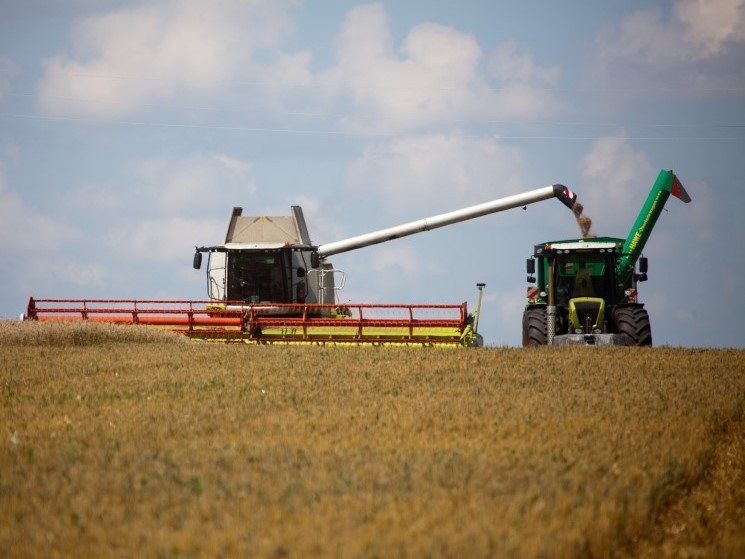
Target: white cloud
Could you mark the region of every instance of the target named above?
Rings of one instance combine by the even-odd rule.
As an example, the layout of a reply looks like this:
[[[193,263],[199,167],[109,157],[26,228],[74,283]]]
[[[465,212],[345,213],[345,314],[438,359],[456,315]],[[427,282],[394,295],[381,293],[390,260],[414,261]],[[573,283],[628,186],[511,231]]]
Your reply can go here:
[[[544,69],[537,66],[530,55],[519,53],[512,43],[496,50],[489,62],[492,76],[501,82],[495,86],[488,81],[484,55],[474,36],[442,25],[427,22],[413,27],[398,51],[395,47],[385,10],[379,3],[357,7],[349,12],[337,40],[337,66],[319,79],[346,90],[360,110],[352,117],[342,118],[342,125],[350,129],[388,131],[470,120],[505,118],[540,118],[554,113],[559,105],[546,91],[544,86],[556,82],[559,72],[554,68]]]
[[[92,263],[67,261],[61,262],[57,261],[49,265],[45,273],[49,274],[52,270],[52,274],[58,282],[81,287],[96,286],[104,286],[108,270],[102,265]]]
[[[594,142],[590,152],[582,159],[581,168],[584,183],[580,192],[579,200],[584,206],[585,212],[593,221],[592,232],[599,236],[612,236],[625,237],[644,204],[661,169],[651,165],[645,153],[634,148],[621,131],[618,136],[602,138]],[[715,197],[708,195],[712,188],[700,181],[688,185],[685,177],[679,177],[696,202],[682,210],[687,228],[696,231],[699,240],[711,237],[712,217],[714,213],[710,200]],[[677,237],[680,231],[671,236],[663,227],[655,233],[654,247],[669,246],[672,250],[681,243]],[[680,204],[671,197],[668,203]],[[675,209],[676,219],[679,214]]]
[[[508,41],[496,47],[489,57],[489,70],[495,77],[504,82],[514,82],[524,84],[536,84],[546,86],[551,86],[557,83],[562,72],[558,66],[544,68],[537,65],[532,55],[519,52],[517,45],[514,41]]]
[[[743,73],[741,61],[745,53],[745,3],[741,0],[677,0],[667,15],[658,7],[635,11],[617,26],[604,29],[596,38],[595,61],[598,70],[616,81],[623,80],[627,87],[639,80],[660,80],[668,89],[684,85],[712,89],[742,85]]]
[[[380,204],[383,212],[396,217],[407,215],[417,219],[428,216],[430,212],[444,212],[487,201],[524,190],[525,165],[521,153],[516,149],[500,144],[497,139],[476,137],[456,133],[452,134],[436,134],[408,137],[366,149],[360,158],[350,165],[347,176],[347,187],[357,201],[370,211]]]
[[[87,208],[89,214],[101,218],[101,223],[88,223],[102,239],[108,254],[124,254],[135,260],[170,262],[183,260],[190,247],[218,244],[223,240],[230,207],[244,204],[255,196],[256,186],[250,163],[221,153],[180,158],[151,158],[132,165],[130,177],[125,179],[123,185],[82,186],[67,194],[63,200],[64,208],[71,209]],[[91,216],[85,215],[80,220],[84,221]]]
[[[45,62],[45,72],[38,86],[39,100],[42,109],[53,114],[75,114],[105,118],[131,115],[151,103],[170,99],[194,92],[213,92],[235,78],[237,70],[249,62],[252,55],[257,49],[273,45],[291,26],[286,12],[291,0],[257,0],[249,3],[238,0],[217,0],[210,2],[195,0],[165,0],[143,4],[134,8],[88,17],[79,21],[73,31],[74,55],[56,55]]]
[[[745,41],[745,3],[741,0],[682,0],[674,5],[674,13],[683,26],[692,44],[696,46],[698,56],[706,57],[718,55],[728,42],[740,42]]]
[[[164,219],[143,219],[121,224],[117,231],[109,234],[104,240],[112,249],[128,253],[133,260],[161,262],[183,262],[189,247],[219,244],[224,237],[226,222],[208,219],[166,218]]]
[[[606,56],[616,56],[624,58],[639,58],[653,65],[687,61],[694,61],[714,57],[722,53],[729,44],[745,41],[745,4],[740,0],[680,0],[673,5],[671,16],[666,20],[658,7],[637,11],[621,22],[613,40],[608,43],[604,49]]]
[[[256,186],[250,163],[233,158],[223,154],[197,155],[179,159],[155,158],[137,163],[133,171],[137,181],[129,202],[139,204],[141,210],[162,215],[185,214],[183,213],[203,215],[211,211],[227,212],[230,207],[242,204],[255,196]]]
[[[89,215],[93,212],[100,214],[112,214],[117,211],[122,207],[122,196],[118,193],[114,192],[111,188],[100,184],[85,184],[73,188],[62,195],[60,201],[60,208],[67,212],[74,214],[85,214]]]
[[[401,57],[395,52],[386,15],[382,5],[375,4],[358,7],[350,11],[340,34],[337,47],[338,73],[356,104],[370,111],[373,119],[382,119],[382,127],[411,127],[464,113],[471,95],[469,83],[481,58],[481,52],[473,37],[461,34],[450,28],[431,24],[424,24],[413,28],[401,49]]]
[[[0,167],[0,248],[11,250],[38,251],[52,250],[60,247],[67,242],[79,239],[79,232],[75,229],[62,221],[54,217],[42,214],[28,208],[21,197],[8,187],[2,167]]]
[[[618,135],[601,138],[594,142],[590,151],[582,160],[581,165],[583,184],[579,201],[584,205],[585,212],[593,221],[592,231],[598,236],[624,236],[633,222],[659,172],[649,162],[646,155],[632,146],[628,140],[624,138],[625,133],[621,130]]]
[[[373,253],[370,264],[370,269],[375,270],[376,276],[389,278],[394,277],[399,280],[403,280],[407,282],[412,282],[426,274],[427,270],[426,263],[419,258],[411,245],[402,244],[401,245],[381,248]],[[400,281],[394,281],[394,285],[400,285]]]
[[[319,84],[311,69],[312,52],[307,51],[287,54],[279,53],[273,63],[262,68],[260,85],[265,97],[264,101],[268,107],[281,113],[286,112],[286,106],[292,103],[304,107],[311,105],[323,97],[316,89]],[[296,117],[302,114],[295,110],[292,115]]]
[[[561,106],[550,89],[559,79],[559,68],[538,66],[532,55],[521,51],[509,41],[486,57],[474,35],[431,22],[413,26],[400,45],[394,43],[386,11],[381,4],[360,5],[349,11],[336,40],[336,64],[327,70],[313,73],[311,51],[281,52],[281,40],[290,30],[289,8],[296,0],[242,2],[238,0],[218,0],[206,3],[198,0],[164,0],[80,19],[73,29],[73,48],[46,59],[38,90],[39,105],[47,114],[107,119],[128,117],[153,106],[178,100],[188,103],[206,94],[224,99],[237,84],[252,84],[252,105],[263,114],[268,109],[280,115],[311,118],[330,113],[337,115],[337,124],[347,131],[386,132],[437,125],[508,118],[533,119],[555,115]]]

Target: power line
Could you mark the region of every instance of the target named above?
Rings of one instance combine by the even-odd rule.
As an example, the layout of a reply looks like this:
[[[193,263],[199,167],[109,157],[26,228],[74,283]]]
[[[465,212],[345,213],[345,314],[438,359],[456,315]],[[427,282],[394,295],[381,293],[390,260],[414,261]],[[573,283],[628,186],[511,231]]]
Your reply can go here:
[[[286,134],[339,136],[362,137],[393,137],[401,135],[401,132],[378,132],[368,131],[360,132],[340,130],[245,126],[234,126],[187,123],[174,123],[154,121],[114,119],[42,115],[24,113],[0,112],[1,117],[56,122],[65,122],[160,128],[216,130],[240,132]],[[723,136],[669,136],[635,135],[630,134],[605,136],[595,135],[524,135],[499,135],[498,140],[540,140],[585,141],[603,139],[658,141],[744,141],[745,137]],[[745,128],[742,124],[727,127]]]
[[[482,124],[578,127],[594,127],[617,128],[622,127],[645,128],[672,128],[744,129],[745,124],[697,123],[645,123],[628,121],[621,122],[550,120],[520,119],[521,118],[500,119],[480,118],[478,119],[451,119],[446,121],[451,124],[470,124],[475,125]],[[154,109],[180,111],[191,111],[207,113],[219,113],[260,116],[266,116],[267,112],[259,108],[254,109],[196,105],[151,103],[139,106],[142,110]],[[282,110],[273,113],[281,117],[314,118],[333,117],[328,112],[296,111]],[[92,97],[49,96],[48,99],[79,104],[89,105],[104,102],[99,99]],[[30,93],[9,93],[8,97],[32,99],[37,95]]]
[[[564,86],[529,84],[517,82],[503,86],[494,86],[485,81],[491,91],[506,91],[513,90],[515,86],[527,86],[532,90],[549,92],[630,93],[678,93],[691,94],[714,93],[745,93],[745,85],[721,86],[716,87],[708,86],[687,87],[671,86],[617,86],[613,85],[605,86]],[[127,81],[172,82],[170,78],[145,75],[135,75],[90,71],[83,71],[79,70],[59,70],[47,71],[51,75],[59,75],[77,77],[90,77],[120,81]],[[442,90],[461,89],[462,85],[458,84],[434,86],[430,83],[421,84],[413,83],[396,84],[386,81],[377,83],[366,89],[400,90]],[[260,86],[275,86],[276,82],[268,80],[235,80],[222,83],[221,88],[253,87]],[[299,89],[336,89],[340,86],[335,83],[324,83],[315,79],[312,83],[307,83],[297,87]]]

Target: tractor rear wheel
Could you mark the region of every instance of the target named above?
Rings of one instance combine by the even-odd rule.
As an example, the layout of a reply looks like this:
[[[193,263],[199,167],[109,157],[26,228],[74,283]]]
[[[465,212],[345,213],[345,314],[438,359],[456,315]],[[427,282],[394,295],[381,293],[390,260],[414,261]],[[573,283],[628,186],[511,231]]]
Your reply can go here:
[[[523,317],[523,346],[547,345],[547,324],[546,317],[547,313],[545,307],[539,307],[525,310]]]
[[[631,341],[631,345],[644,346],[652,346],[651,326],[648,314],[645,309],[638,307],[625,307],[614,310],[613,317],[616,327],[619,333],[624,335]]]

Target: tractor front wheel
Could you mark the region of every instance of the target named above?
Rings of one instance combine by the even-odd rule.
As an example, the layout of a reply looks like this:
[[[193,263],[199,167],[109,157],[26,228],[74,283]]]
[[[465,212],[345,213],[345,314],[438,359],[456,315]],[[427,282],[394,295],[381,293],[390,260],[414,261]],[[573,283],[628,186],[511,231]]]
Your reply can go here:
[[[523,316],[523,347],[541,345],[546,345],[548,336],[547,333],[547,313],[545,307],[526,309]]]
[[[631,345],[642,346],[652,346],[651,326],[648,314],[645,309],[638,307],[625,307],[614,310],[613,317],[617,329],[619,333],[624,335],[631,341]]]

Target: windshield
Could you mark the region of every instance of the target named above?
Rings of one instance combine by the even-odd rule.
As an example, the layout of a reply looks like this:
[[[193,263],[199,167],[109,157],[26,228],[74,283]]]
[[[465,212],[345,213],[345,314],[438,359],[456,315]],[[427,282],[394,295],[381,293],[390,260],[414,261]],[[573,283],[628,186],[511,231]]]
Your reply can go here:
[[[286,278],[287,277],[285,261],[287,255],[281,252],[247,251],[243,252],[231,251],[228,256],[228,289],[227,298],[231,300],[241,300],[254,303],[263,302],[273,302],[278,303],[289,302]]]
[[[610,254],[602,254],[591,252],[572,252],[574,253],[560,255],[556,261],[556,290],[557,304],[567,306],[569,299],[580,297],[600,297],[609,302],[612,298],[612,258]]]

